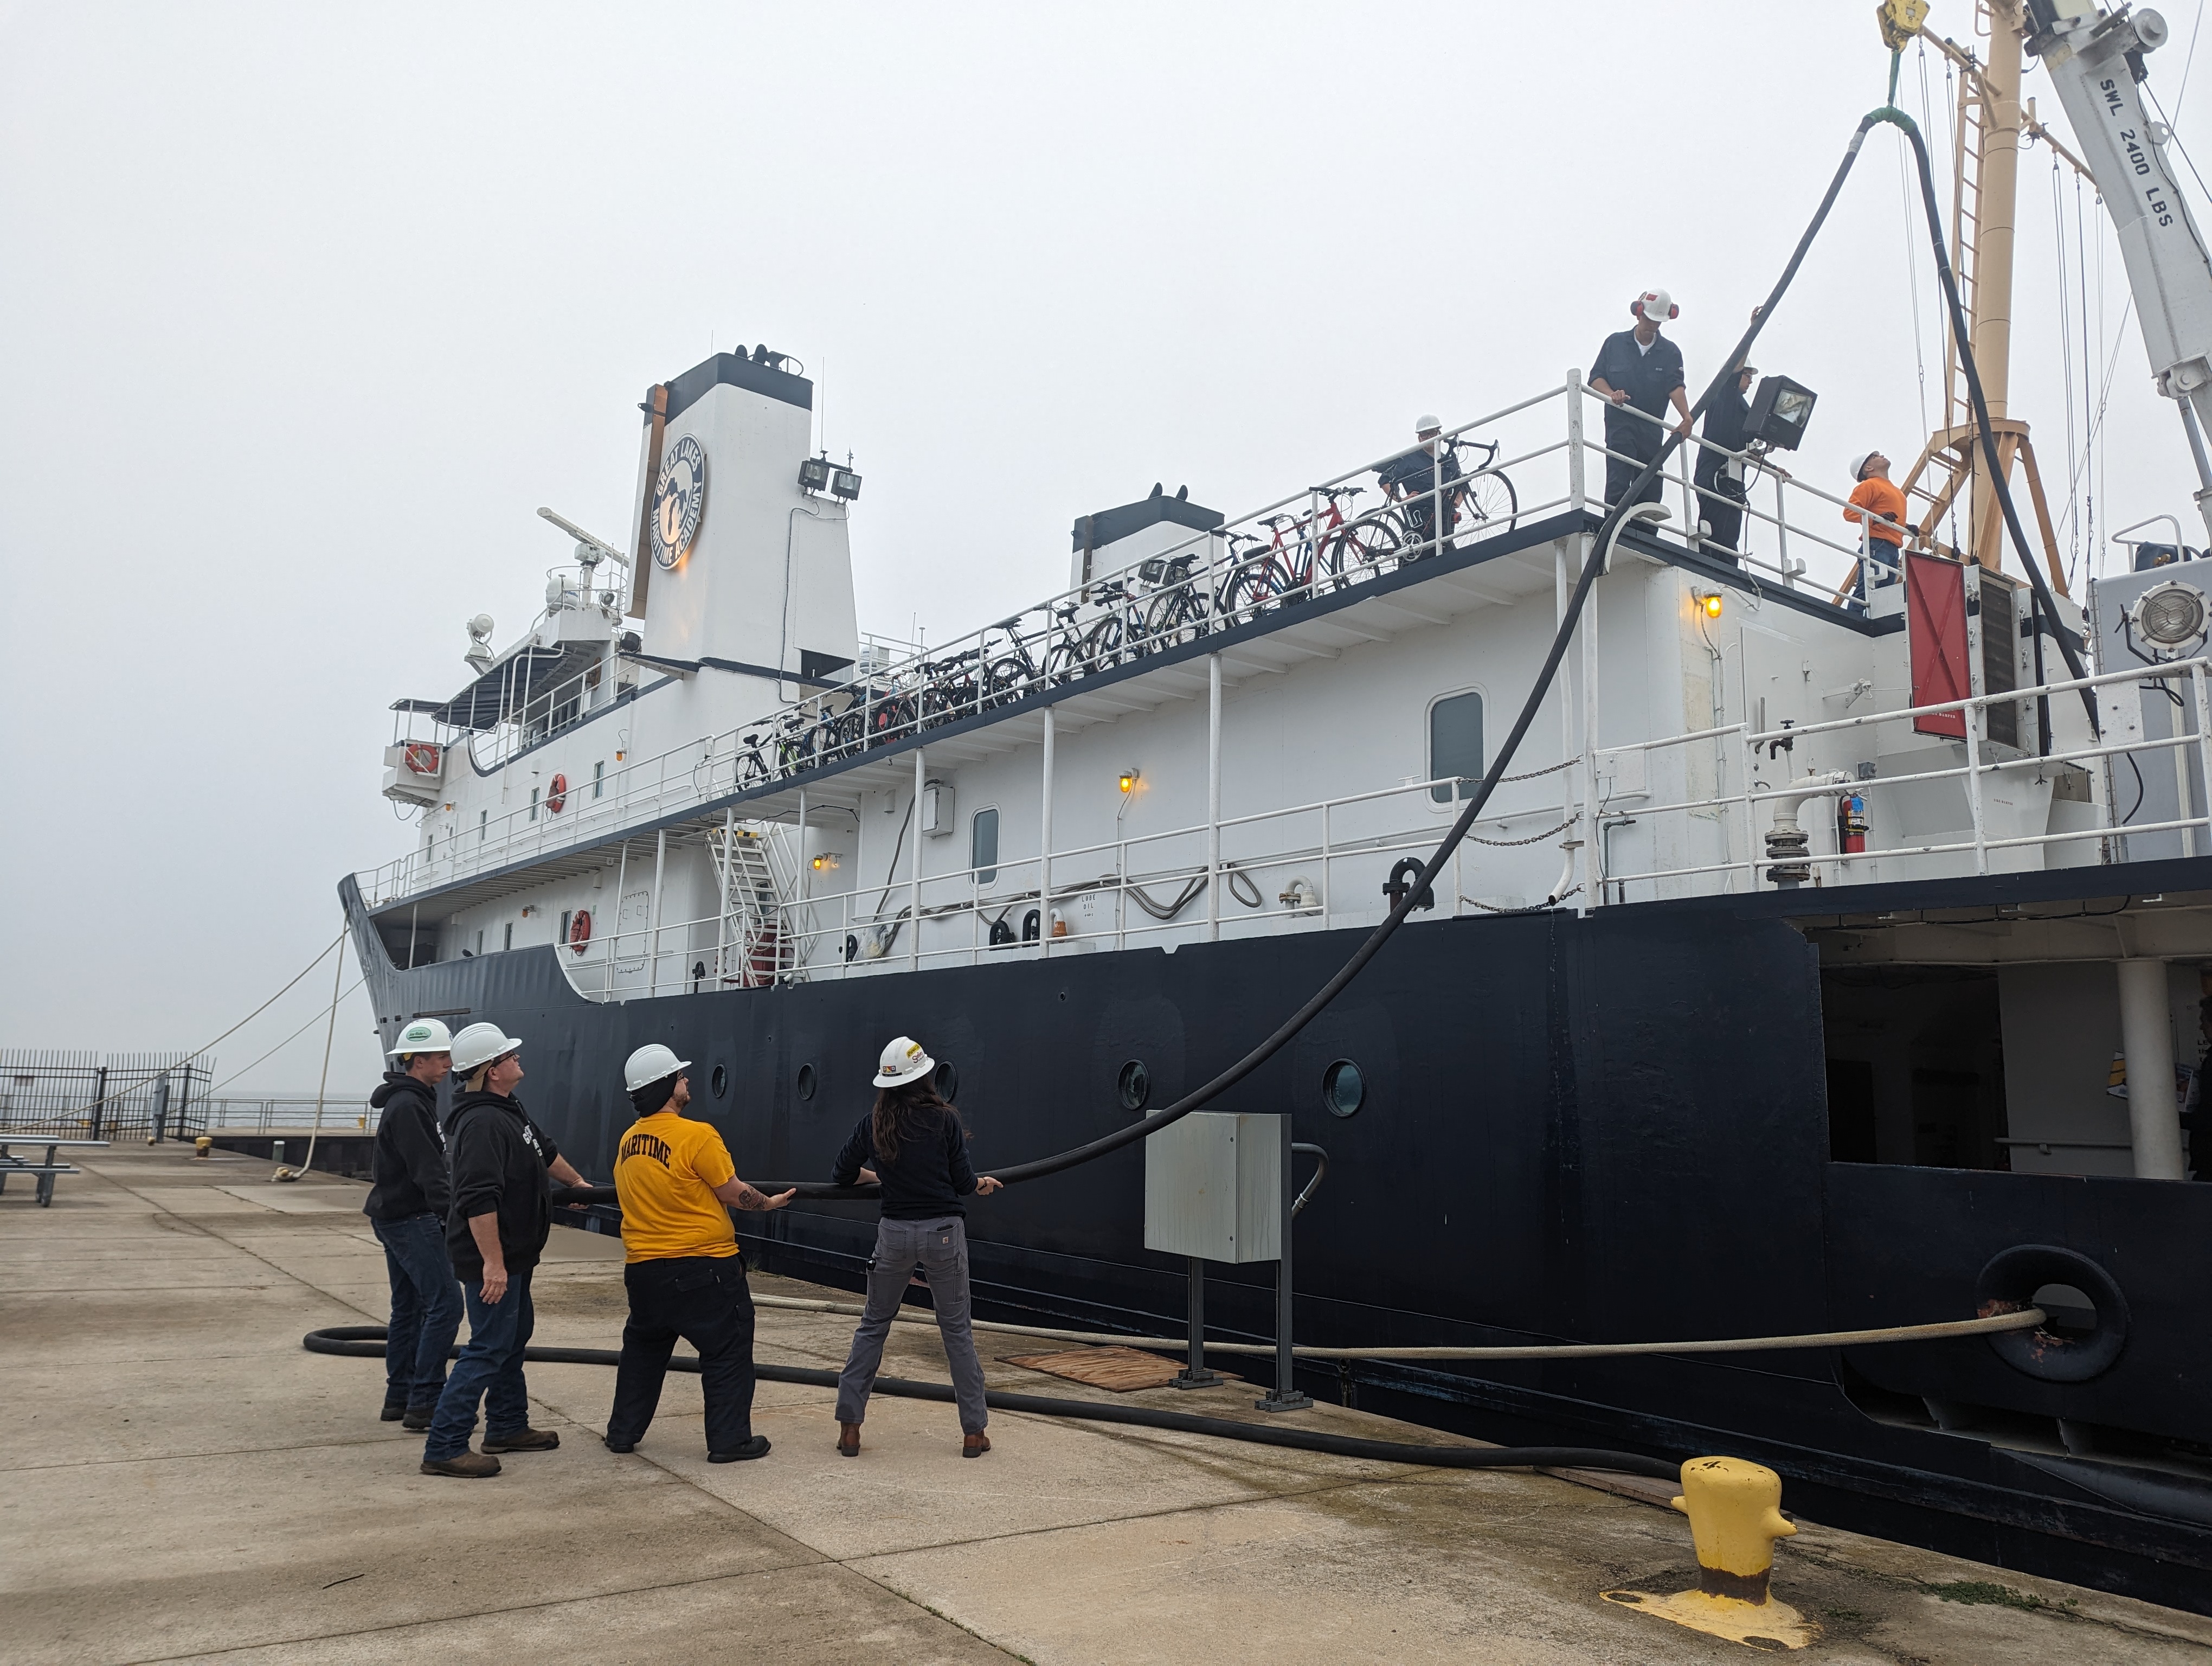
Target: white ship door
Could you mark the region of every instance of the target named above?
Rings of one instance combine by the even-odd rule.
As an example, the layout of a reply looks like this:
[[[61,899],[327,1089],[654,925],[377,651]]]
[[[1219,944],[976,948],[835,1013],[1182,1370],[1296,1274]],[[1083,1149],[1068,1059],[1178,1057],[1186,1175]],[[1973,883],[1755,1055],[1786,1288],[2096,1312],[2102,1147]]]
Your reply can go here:
[[[612,956],[613,980],[617,991],[623,993],[644,988],[651,916],[651,894],[649,889],[640,889],[625,894],[621,899],[617,919],[617,938]]]

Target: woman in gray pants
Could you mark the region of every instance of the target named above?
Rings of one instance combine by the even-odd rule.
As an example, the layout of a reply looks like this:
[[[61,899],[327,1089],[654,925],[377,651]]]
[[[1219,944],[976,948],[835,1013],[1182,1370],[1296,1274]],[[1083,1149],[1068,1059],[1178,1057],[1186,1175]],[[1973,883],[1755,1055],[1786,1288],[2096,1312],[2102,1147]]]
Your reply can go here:
[[[880,1182],[882,1213],[868,1278],[866,1309],[837,1386],[838,1451],[848,1457],[859,1455],[860,1428],[885,1341],[913,1270],[918,1264],[926,1274],[952,1377],[963,1434],[963,1457],[974,1458],[990,1450],[983,1375],[972,1338],[963,1197],[1000,1190],[998,1179],[974,1175],[965,1149],[965,1134],[955,1109],[940,1099],[930,1084],[936,1063],[916,1042],[902,1036],[885,1047],[874,1082],[879,1091],[872,1112],[861,1119],[835,1162],[833,1182],[844,1186],[863,1180]]]

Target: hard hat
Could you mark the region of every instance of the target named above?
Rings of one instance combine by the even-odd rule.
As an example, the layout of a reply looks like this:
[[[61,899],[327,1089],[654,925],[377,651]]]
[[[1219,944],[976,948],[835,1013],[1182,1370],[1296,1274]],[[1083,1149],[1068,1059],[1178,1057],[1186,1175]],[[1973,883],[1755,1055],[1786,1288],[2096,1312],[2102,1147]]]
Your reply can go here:
[[[678,1059],[672,1049],[659,1043],[650,1043],[635,1050],[629,1056],[624,1067],[626,1088],[633,1092],[687,1067],[690,1061]]]
[[[897,1037],[885,1047],[880,1057],[878,1072],[872,1081],[877,1087],[893,1087],[926,1077],[935,1069],[935,1061],[910,1037]]]
[[[1854,482],[1863,479],[1865,466],[1875,453],[1871,451],[1855,455],[1850,461],[1849,471]]]
[[[1656,325],[1679,317],[1679,307],[1673,301],[1669,292],[1662,288],[1645,291],[1632,302],[1632,314],[1639,318],[1648,319]]]
[[[520,1049],[521,1039],[506,1036],[501,1025],[486,1022],[470,1025],[452,1038],[450,1049],[453,1070],[465,1078],[504,1055]]]
[[[1416,435],[1441,429],[1441,419],[1434,414],[1423,414],[1416,419],[1414,426]]]
[[[398,1044],[391,1049],[387,1056],[398,1057],[416,1054],[428,1054],[450,1051],[452,1038],[447,1026],[440,1020],[425,1018],[410,1023],[400,1033]]]

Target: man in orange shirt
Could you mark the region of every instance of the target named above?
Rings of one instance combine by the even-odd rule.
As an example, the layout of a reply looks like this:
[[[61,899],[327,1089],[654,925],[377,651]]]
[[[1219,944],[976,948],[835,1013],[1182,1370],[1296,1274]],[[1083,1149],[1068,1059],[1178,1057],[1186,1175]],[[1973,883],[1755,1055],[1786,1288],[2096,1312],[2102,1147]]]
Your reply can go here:
[[[1854,458],[1850,465],[1856,484],[1843,514],[1849,522],[1867,524],[1866,558],[1863,562],[1857,585],[1862,606],[1871,587],[1896,583],[1901,575],[1900,549],[1906,528],[1906,503],[1903,492],[1889,479],[1890,460],[1877,450]],[[1871,583],[1866,569],[1873,568]]]
[[[752,1434],[754,1310],[729,1209],[773,1210],[788,1204],[794,1191],[769,1198],[738,1178],[722,1138],[711,1126],[680,1115],[690,1097],[685,1065],[666,1047],[654,1043],[631,1054],[624,1072],[637,1119],[618,1143],[615,1170],[626,1256],[624,1280],[629,1302],[605,1444],[617,1453],[634,1450],[654,1416],[674,1343],[680,1335],[700,1354],[709,1462],[724,1462],[761,1457],[770,1449],[767,1438]]]

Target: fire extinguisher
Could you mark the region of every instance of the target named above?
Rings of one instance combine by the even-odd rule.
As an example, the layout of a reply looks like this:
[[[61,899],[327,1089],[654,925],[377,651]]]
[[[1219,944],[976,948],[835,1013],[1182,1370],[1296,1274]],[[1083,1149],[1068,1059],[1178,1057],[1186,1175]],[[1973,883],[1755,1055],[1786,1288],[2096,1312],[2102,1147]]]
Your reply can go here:
[[[1864,798],[1857,793],[1847,793],[1838,796],[1837,812],[1838,848],[1842,854],[1863,854],[1865,850],[1869,827]]]

